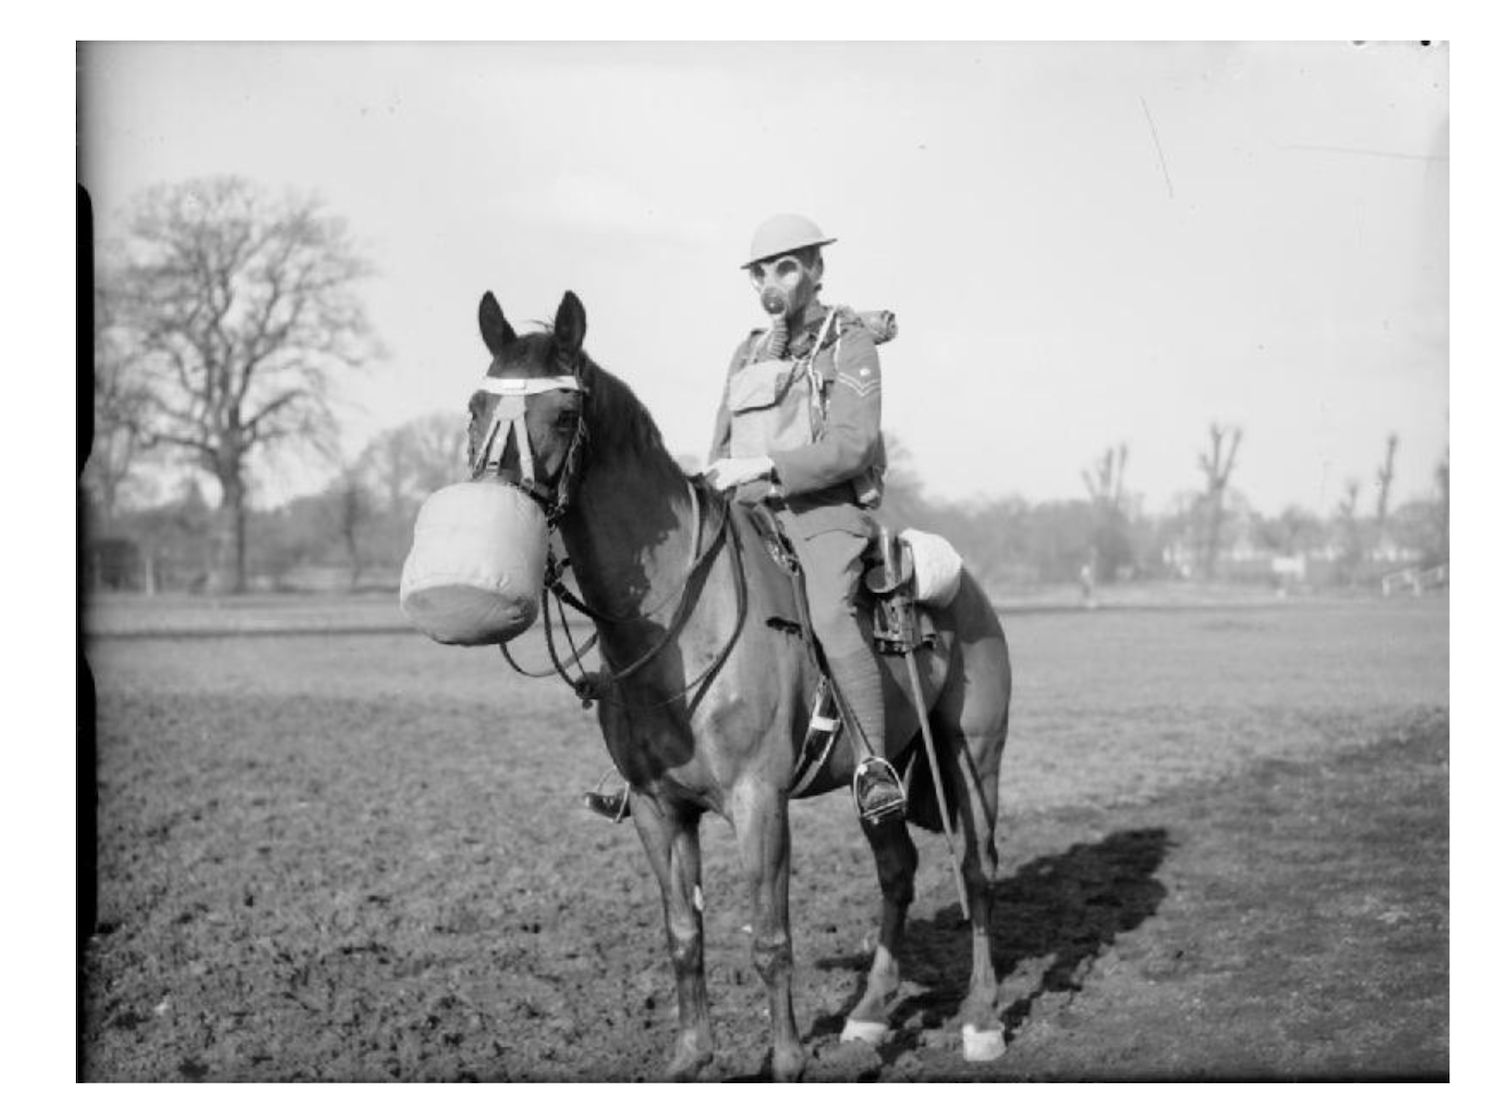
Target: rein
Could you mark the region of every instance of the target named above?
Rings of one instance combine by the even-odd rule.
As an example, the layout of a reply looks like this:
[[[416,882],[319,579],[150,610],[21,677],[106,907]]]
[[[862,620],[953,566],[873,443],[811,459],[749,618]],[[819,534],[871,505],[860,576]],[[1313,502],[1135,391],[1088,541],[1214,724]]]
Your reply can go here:
[[[596,701],[637,710],[651,710],[669,705],[706,683],[718,672],[737,641],[747,612],[747,590],[738,530],[733,521],[731,501],[725,500],[717,524],[706,544],[702,542],[700,500],[696,487],[690,481],[689,488],[694,503],[694,555],[680,584],[651,610],[630,616],[609,616],[596,612],[560,583],[562,565],[554,562],[549,569],[547,592],[557,598],[557,626],[561,627],[571,652],[566,661],[562,660],[555,637],[551,598],[543,597],[543,615],[546,644],[554,668],[541,674],[523,670],[514,660],[503,643],[500,648],[508,663],[519,673],[535,678],[558,675],[569,685],[586,710]],[[726,535],[733,565],[736,590],[736,622],[730,636],[704,670],[669,697],[647,705],[605,696],[604,688],[618,685],[645,667],[680,635],[693,611],[693,602],[687,598],[693,580],[714,555]],[[603,678],[586,672],[574,677],[567,672],[600,639],[598,629],[579,647],[575,641],[563,605],[576,609],[600,624],[619,624],[642,620],[657,612],[674,600],[681,601],[661,639],[626,666]]]

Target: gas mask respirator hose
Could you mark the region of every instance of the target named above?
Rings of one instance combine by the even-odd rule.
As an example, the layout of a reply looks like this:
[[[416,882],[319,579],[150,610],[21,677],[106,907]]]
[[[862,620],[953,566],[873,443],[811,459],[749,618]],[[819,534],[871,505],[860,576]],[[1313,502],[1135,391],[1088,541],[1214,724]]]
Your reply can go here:
[[[765,359],[781,359],[785,358],[788,341],[786,318],[787,303],[784,293],[774,286],[767,286],[761,292],[760,299],[762,307],[772,318],[771,328],[764,342]]]

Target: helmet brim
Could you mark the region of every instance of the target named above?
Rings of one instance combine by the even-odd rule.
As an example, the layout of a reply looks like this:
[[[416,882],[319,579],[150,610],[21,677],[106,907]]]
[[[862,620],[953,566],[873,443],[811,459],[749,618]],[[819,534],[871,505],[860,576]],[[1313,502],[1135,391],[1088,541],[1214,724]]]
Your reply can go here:
[[[780,258],[793,253],[810,248],[819,248],[838,241],[836,237],[834,237],[797,245],[768,255],[759,256],[741,265],[739,269],[747,270],[758,263]]]

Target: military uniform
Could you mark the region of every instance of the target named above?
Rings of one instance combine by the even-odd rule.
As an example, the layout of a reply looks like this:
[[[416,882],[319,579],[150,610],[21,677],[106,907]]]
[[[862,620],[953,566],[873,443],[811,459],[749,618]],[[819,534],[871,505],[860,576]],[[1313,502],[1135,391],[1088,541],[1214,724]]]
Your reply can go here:
[[[786,502],[786,516],[794,526],[793,537],[799,541],[828,530],[843,530],[870,536],[874,525],[861,503],[858,483],[874,481],[878,492],[878,477],[887,464],[881,428],[881,371],[873,334],[858,315],[813,303],[796,335],[789,338],[787,356],[794,360],[805,359],[823,328],[826,312],[841,314],[812,361],[812,370],[822,382],[825,405],[822,428],[811,443],[794,448],[772,449],[768,454],[775,465],[775,482]],[[727,375],[707,460],[730,456],[731,416],[727,403],[729,387]],[[737,347],[729,367],[729,375],[760,356],[767,331],[755,330]],[[771,481],[755,481],[741,489],[741,499],[759,501],[769,493]]]
[[[869,511],[878,503],[886,459],[881,429],[881,377],[875,335],[863,317],[847,309],[826,307],[815,298],[823,261],[806,255],[834,242],[804,217],[783,213],[764,222],[753,236],[747,269],[773,327],[754,331],[736,347],[715,421],[706,474],[720,491],[733,488],[738,501],[755,503],[773,496],[779,519],[796,546],[806,582],[810,621],[822,649],[850,735],[866,751],[854,771],[853,792],[862,821],[875,824],[903,814],[905,801],[898,777],[885,760],[885,713],[881,671],[868,636],[861,630],[856,606],[864,555],[878,529]],[[587,793],[588,806],[617,820],[628,812],[628,796]]]
[[[881,372],[873,335],[857,314],[812,303],[796,333],[788,338],[787,359],[804,361],[811,353],[814,382],[821,381],[824,407],[821,428],[807,445],[770,449],[774,470],[771,480],[754,480],[738,489],[741,501],[759,501],[777,489],[785,503],[778,516],[795,544],[806,579],[810,619],[848,710],[858,718],[857,728],[876,756],[885,755],[882,683],[872,647],[858,623],[855,603],[865,552],[878,528],[869,511],[877,500],[886,457],[881,429]],[[733,416],[729,407],[728,377],[709,452],[710,461],[729,456]],[[764,355],[766,333],[757,329],[738,346],[731,361],[729,375]],[[829,312],[840,314],[816,353],[811,352]]]

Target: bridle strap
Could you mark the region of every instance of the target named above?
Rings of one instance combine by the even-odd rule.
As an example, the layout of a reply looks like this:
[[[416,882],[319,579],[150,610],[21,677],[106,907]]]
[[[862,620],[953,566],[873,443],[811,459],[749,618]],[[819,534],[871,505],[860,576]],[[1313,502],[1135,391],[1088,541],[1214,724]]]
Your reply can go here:
[[[474,469],[475,475],[492,470],[498,475],[506,449],[513,439],[516,447],[521,476],[517,486],[542,504],[549,523],[554,523],[566,511],[585,432],[581,421],[571,441],[557,481],[557,489],[537,478],[534,459],[525,422],[527,397],[556,390],[586,391],[575,374],[524,378],[483,378],[476,389],[498,397],[490,424],[477,455]]]
[[[577,391],[582,389],[577,376],[572,374],[563,376],[520,378],[500,378],[487,376],[482,379],[477,389],[483,392],[499,396],[523,396],[542,393],[559,389]]]
[[[693,555],[679,585],[652,608],[634,615],[606,615],[588,606],[561,582],[564,563],[555,562],[549,547],[545,590],[542,605],[546,643],[554,669],[539,674],[522,669],[503,643],[499,649],[515,672],[531,678],[560,675],[587,708],[594,699],[604,699],[598,680],[585,673],[576,678],[567,673],[599,639],[598,629],[581,647],[575,643],[564,605],[587,616],[599,625],[638,621],[654,615],[675,600],[680,602],[662,639],[628,665],[605,678],[613,686],[643,669],[680,635],[694,609],[687,597],[695,578],[728,535],[734,570],[737,607],[735,629],[705,670],[676,693],[657,704],[641,706],[618,700],[607,701],[631,708],[660,708],[682,697],[717,674],[738,639],[747,611],[747,589],[738,534],[733,524],[732,503],[726,499],[711,539],[704,541],[701,499],[697,486],[691,481]],[[485,377],[477,389],[499,397],[487,432],[476,457],[475,472],[498,471],[510,440],[515,440],[521,477],[517,486],[542,503],[550,532],[568,509],[588,431],[581,417],[556,480],[556,493],[537,477],[524,415],[529,396],[555,390],[586,390],[574,374],[523,379]],[[552,599],[555,595],[559,621],[571,652],[565,662],[559,654],[553,632]]]
[[[554,668],[546,673],[531,673],[519,667],[503,644],[500,648],[510,666],[527,677],[561,676],[586,707],[596,700],[637,710],[652,710],[672,703],[716,676],[739,637],[747,611],[748,595],[738,532],[733,522],[732,503],[726,499],[711,538],[703,541],[699,491],[690,481],[689,488],[694,504],[694,555],[682,580],[676,589],[650,610],[634,616],[605,616],[590,608],[560,583],[561,566],[553,565],[549,572],[548,594],[557,598],[558,622],[572,652],[566,662],[561,659],[553,632],[552,600],[543,596],[544,636]],[[612,672],[603,680],[612,687],[643,669],[680,635],[694,609],[686,598],[695,577],[713,556],[726,536],[734,568],[736,595],[736,620],[734,630],[706,668],[674,694],[653,704],[640,705],[604,695],[599,680],[585,673],[576,678],[567,673],[598,640],[598,629],[581,647],[576,644],[563,605],[576,609],[598,623],[619,623],[647,618],[674,600],[681,601],[662,638],[627,666]]]
[[[690,534],[694,540],[694,555],[678,585],[650,608],[634,614],[605,614],[590,606],[562,583],[561,576],[569,562],[566,557],[561,561],[555,560],[549,547],[545,584],[559,600],[597,623],[623,623],[647,618],[659,612],[682,593],[712,547],[712,543],[705,547],[700,544],[702,513],[702,502],[696,488],[690,483],[689,488],[693,514]]]
[[[486,436],[480,458],[482,468],[499,470],[507,446],[514,439],[517,449],[523,485],[534,491],[536,486],[534,461],[524,423],[525,409],[525,395],[517,394],[502,394],[495,407],[489,431]]]
[[[694,574],[726,538],[733,565],[736,594],[736,618],[733,630],[705,669],[668,697],[646,704],[638,704],[624,699],[605,696],[602,685],[595,679],[586,676],[577,682],[563,674],[586,708],[595,700],[636,711],[649,711],[666,707],[697,689],[700,696],[725,663],[729,654],[737,643],[748,611],[748,595],[738,532],[733,521],[731,501],[724,500],[722,514],[711,541],[703,547],[692,568]],[[611,673],[602,680],[613,688],[645,667],[664,649],[677,640],[694,609],[691,602],[684,598],[661,639],[628,666]],[[560,611],[561,621],[570,643],[572,639],[565,614]],[[693,577],[691,572],[682,585],[684,597]],[[554,649],[549,629],[548,646]]]

